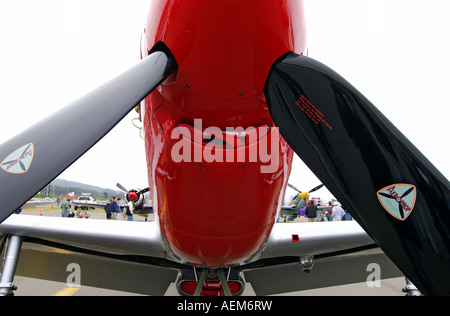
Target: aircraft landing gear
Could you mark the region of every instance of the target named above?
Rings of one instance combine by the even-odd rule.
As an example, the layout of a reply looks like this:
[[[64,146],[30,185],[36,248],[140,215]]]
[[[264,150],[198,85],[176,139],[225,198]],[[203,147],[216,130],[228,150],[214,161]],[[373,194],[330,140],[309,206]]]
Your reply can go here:
[[[417,288],[409,279],[405,277],[406,283],[406,287],[401,290],[405,293],[406,293],[406,296],[423,296],[423,295]]]
[[[193,270],[183,270],[179,273],[176,284],[178,293],[183,296],[238,296],[242,294],[245,288],[245,283],[241,275],[241,272],[233,272],[226,268],[210,269],[204,268],[198,269],[194,268]]]
[[[13,282],[18,262],[22,244],[23,238],[20,236],[13,236],[15,235],[9,237],[9,242],[6,251],[4,260],[3,269],[1,274],[0,285],[0,296],[12,296],[14,295],[13,291],[17,289],[17,287],[15,287]],[[1,244],[2,248],[6,242],[7,237],[2,235]],[[0,248],[0,252],[4,250]]]

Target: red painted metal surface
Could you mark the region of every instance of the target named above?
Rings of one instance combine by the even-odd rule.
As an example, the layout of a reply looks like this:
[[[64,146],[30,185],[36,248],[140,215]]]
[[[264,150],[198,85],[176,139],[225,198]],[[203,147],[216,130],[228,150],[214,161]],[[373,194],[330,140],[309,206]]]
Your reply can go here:
[[[163,42],[172,52],[179,66],[178,73],[145,99],[144,127],[149,175],[152,197],[162,233],[172,250],[186,262],[213,267],[225,266],[240,262],[257,251],[269,236],[282,201],[291,166],[293,154],[290,148],[274,129],[251,140],[252,127],[273,126],[263,93],[264,84],[272,64],[283,55],[291,51],[298,53],[306,52],[305,30],[302,0],[194,0],[190,1],[158,0],[153,2],[142,38],[141,49],[143,58],[157,42]],[[216,132],[216,141],[227,137],[239,143],[234,146],[210,143],[203,139],[205,129],[211,130]],[[188,133],[195,134],[201,138],[183,137]],[[243,133],[234,130],[240,127]]]

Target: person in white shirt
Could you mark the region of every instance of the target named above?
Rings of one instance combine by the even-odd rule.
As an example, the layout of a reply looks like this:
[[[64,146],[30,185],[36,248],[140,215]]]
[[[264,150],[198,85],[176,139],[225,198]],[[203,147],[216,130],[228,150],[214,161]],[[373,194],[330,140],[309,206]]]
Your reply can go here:
[[[126,212],[127,217],[127,221],[133,221],[134,204],[134,199],[131,199],[128,203],[127,205]]]
[[[332,220],[335,221],[341,221],[342,217],[346,214],[344,210],[341,205],[337,205],[332,208]]]

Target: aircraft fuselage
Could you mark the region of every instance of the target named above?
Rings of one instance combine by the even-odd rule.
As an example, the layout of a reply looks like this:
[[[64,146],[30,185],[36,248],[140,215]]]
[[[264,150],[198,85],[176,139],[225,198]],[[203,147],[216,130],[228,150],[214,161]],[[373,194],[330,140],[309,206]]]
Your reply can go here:
[[[292,164],[293,152],[277,131],[272,121],[263,92],[264,85],[271,67],[277,59],[289,52],[306,54],[305,24],[302,0],[235,0],[215,1],[203,0],[189,1],[159,0],[153,2],[142,37],[141,54],[144,59],[155,45],[162,42],[170,49],[178,64],[178,72],[147,97],[142,104],[149,178],[153,203],[162,234],[173,251],[184,262],[211,267],[222,267],[241,262],[256,252],[268,238],[281,206]]]

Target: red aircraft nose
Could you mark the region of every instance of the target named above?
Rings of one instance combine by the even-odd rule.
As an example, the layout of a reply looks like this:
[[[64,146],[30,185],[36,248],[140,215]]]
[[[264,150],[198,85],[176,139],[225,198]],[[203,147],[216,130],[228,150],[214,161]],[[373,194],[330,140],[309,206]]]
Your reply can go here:
[[[135,201],[137,201],[139,197],[137,193],[135,192],[130,192],[128,195],[128,200],[130,201],[132,199]]]

